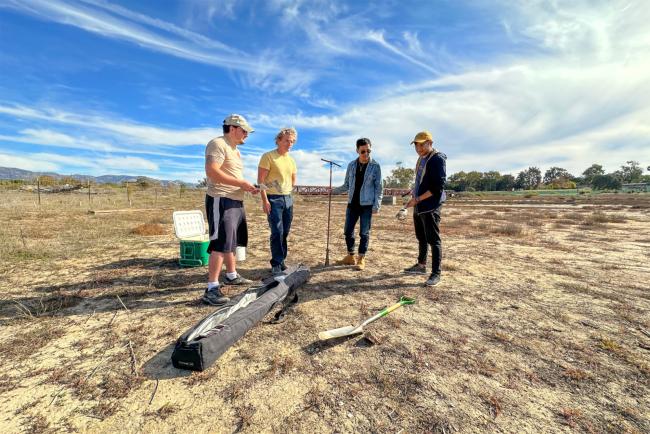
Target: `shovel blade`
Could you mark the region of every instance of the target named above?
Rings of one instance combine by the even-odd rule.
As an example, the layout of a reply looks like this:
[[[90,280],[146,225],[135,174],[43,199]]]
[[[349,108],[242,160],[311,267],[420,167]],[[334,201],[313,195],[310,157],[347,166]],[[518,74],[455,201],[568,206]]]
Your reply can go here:
[[[343,327],[322,332],[319,333],[319,339],[324,340],[341,337],[357,334],[363,331],[361,327],[350,326]]]

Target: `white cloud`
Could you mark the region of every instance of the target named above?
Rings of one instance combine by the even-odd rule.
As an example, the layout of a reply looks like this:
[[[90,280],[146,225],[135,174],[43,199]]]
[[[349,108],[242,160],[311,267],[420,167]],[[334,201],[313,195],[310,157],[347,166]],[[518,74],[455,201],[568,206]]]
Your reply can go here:
[[[318,130],[328,135],[316,151],[341,152],[343,156],[352,156],[353,149],[344,151],[359,135],[372,138],[374,155],[385,165],[385,174],[399,161],[411,166],[417,157],[409,144],[416,132],[427,129],[433,132],[436,146],[449,155],[448,172],[463,170],[490,170],[513,171],[532,165],[547,167],[556,164],[578,173],[596,161],[613,170],[628,160],[650,161],[650,148],[647,144],[650,120],[650,44],[643,45],[638,41],[650,41],[650,10],[633,1],[626,10],[623,3],[562,5],[562,9],[543,4],[535,7],[524,1],[516,14],[504,19],[504,25],[512,35],[523,36],[538,42],[546,51],[516,58],[501,59],[499,64],[472,67],[465,71],[394,88],[370,100],[362,101],[325,116],[306,116],[302,114],[260,117],[258,121],[271,125],[288,122],[298,127]],[[374,36],[381,42],[381,33]]]
[[[60,166],[50,161],[44,161],[33,158],[30,156],[25,156],[0,153],[0,166],[5,167],[9,167],[32,171],[48,171],[53,172],[59,170]]]
[[[144,125],[112,118],[105,115],[82,115],[52,108],[33,108],[17,105],[0,105],[0,113],[22,119],[35,119],[57,124],[78,126],[91,131],[100,131],[104,134],[111,135],[122,143],[132,143],[140,145],[182,146],[204,144],[211,138],[221,135],[221,128],[198,128],[178,130]],[[84,139],[70,137],[48,130],[27,129],[22,132],[26,135],[25,140],[31,139],[43,144],[49,139],[48,135],[59,134],[57,139],[62,139],[61,143],[72,143]],[[111,145],[99,142],[94,142],[98,149]]]
[[[159,166],[158,165],[148,160],[142,158],[129,156],[127,157],[115,157],[105,158],[101,160],[101,165],[109,169],[115,169],[123,171],[126,170],[145,170],[154,172],[159,170]]]
[[[441,75],[440,71],[424,62],[411,55],[401,47],[398,47],[386,41],[383,31],[368,31],[366,34],[366,39],[375,43],[384,48],[393,54],[402,58],[436,75]],[[412,47],[415,40],[411,37],[407,37],[407,42],[410,42],[410,46]]]

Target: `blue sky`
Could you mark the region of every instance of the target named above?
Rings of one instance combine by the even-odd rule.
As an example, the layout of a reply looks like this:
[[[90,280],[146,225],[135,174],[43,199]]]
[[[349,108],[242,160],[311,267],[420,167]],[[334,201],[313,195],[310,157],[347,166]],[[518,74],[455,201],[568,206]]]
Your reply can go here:
[[[247,177],[253,179],[261,152],[274,148],[273,136],[280,127],[294,126],[300,135],[292,153],[299,166],[299,184],[325,184],[329,174],[320,157],[346,162],[355,157],[354,142],[359,137],[370,137],[374,155],[387,175],[397,162],[412,166],[417,158],[409,143],[419,130],[431,130],[436,146],[448,155],[448,172],[491,169],[513,174],[533,164],[545,169],[556,164],[578,174],[594,162],[612,171],[628,160],[638,160],[644,168],[650,164],[650,10],[646,1],[436,1],[204,0],[200,1],[0,0],[0,166],[64,173],[141,175],[194,182],[203,177],[204,144],[220,133],[221,120],[230,113],[244,114],[256,130],[242,148]],[[342,181],[343,171],[335,172],[335,182]]]

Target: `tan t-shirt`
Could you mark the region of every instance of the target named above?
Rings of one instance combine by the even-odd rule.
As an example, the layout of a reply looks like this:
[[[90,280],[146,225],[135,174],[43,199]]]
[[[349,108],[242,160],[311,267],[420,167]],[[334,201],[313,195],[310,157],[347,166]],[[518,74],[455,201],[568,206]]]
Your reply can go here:
[[[207,144],[205,153],[206,159],[211,156],[213,161],[221,165],[221,169],[227,174],[237,179],[243,179],[243,165],[240,153],[236,146],[228,144],[223,135],[212,140]],[[217,183],[208,178],[207,183],[207,194],[213,197],[225,197],[236,200],[244,200],[244,192],[240,187],[225,184]]]

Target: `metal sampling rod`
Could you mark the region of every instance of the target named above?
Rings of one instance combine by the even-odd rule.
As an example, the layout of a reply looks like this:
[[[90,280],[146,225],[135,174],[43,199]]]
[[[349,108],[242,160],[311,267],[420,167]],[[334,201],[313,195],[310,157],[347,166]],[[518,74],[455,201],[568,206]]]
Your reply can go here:
[[[329,179],[328,202],[328,208],[327,231],[327,235],[326,254],[324,266],[329,266],[329,250],[330,228],[331,203],[332,189],[332,168],[334,164],[338,167],[342,167],[340,165],[330,160],[325,159],[321,158],[321,160],[329,164]]]

